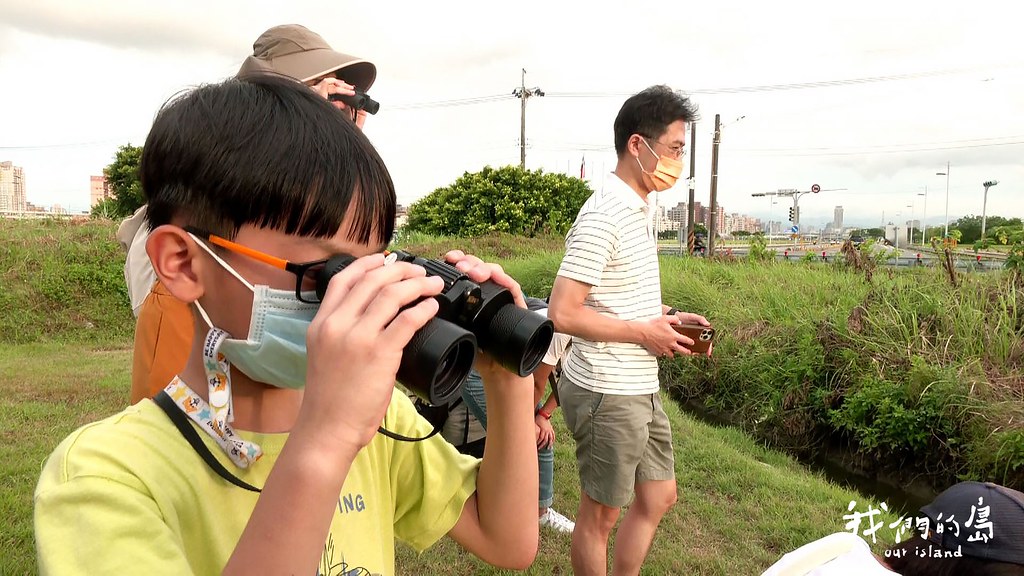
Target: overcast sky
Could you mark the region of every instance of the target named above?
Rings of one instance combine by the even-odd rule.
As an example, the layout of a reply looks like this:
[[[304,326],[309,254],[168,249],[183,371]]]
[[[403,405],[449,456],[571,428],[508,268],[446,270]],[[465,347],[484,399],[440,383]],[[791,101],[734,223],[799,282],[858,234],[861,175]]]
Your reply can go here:
[[[99,174],[122,143],[142,144],[155,112],[165,100],[183,88],[232,76],[260,33],[275,24],[301,23],[321,34],[335,49],[371,59],[379,68],[372,94],[383,106],[365,127],[392,172],[401,202],[408,203],[472,170],[519,161],[520,102],[511,95],[525,67],[527,87],[540,87],[548,96],[529,99],[527,117],[527,167],[578,174],[583,155],[596,186],[613,167],[612,122],[625,97],[658,82],[690,93],[702,111],[697,130],[697,200],[708,204],[711,142],[715,113],[723,118],[718,194],[725,210],[785,220],[789,201],[752,198],[749,194],[780,189],[845,188],[802,198],[803,222],[816,225],[831,220],[834,206],[844,205],[847,224],[879,225],[884,220],[922,218],[928,188],[928,222],[943,222],[947,179],[934,174],[950,164],[949,215],[981,214],[983,180],[1001,181],[989,194],[988,215],[1024,216],[1024,59],[1018,32],[1024,10],[1018,2],[963,1],[759,2],[487,2],[307,1],[279,2],[246,1],[0,0],[0,158],[25,167],[29,202],[87,210],[90,174]],[[415,106],[409,104],[503,95],[483,104]],[[684,182],[658,200],[671,206],[686,197]]]

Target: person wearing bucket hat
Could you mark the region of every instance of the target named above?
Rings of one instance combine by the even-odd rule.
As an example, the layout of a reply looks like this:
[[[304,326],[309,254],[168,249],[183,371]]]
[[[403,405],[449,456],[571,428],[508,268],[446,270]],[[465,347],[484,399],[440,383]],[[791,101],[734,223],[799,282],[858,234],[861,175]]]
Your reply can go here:
[[[365,94],[376,80],[376,65],[364,59],[336,51],[318,34],[299,24],[288,24],[272,27],[259,36],[253,45],[253,53],[244,60],[237,75],[241,77],[249,74],[271,72],[294,78],[308,85],[329,100],[331,95],[354,96],[357,89]],[[350,110],[356,125],[362,128],[366,115],[366,109],[353,110],[342,101],[331,99],[336,107]]]
[[[193,330],[193,317],[188,307],[176,299],[158,282],[146,250],[149,228],[145,225],[147,209],[143,206],[119,225],[116,237],[126,253],[124,273],[133,312],[137,316],[130,393],[131,405],[160,392],[186,363]],[[272,27],[261,34],[253,44],[253,51],[243,62],[236,76],[240,78],[259,73],[282,75],[304,83],[329,101],[332,95],[354,96],[357,89],[364,92],[370,88],[376,79],[376,66],[370,61],[333,50],[321,36],[300,25],[287,24]],[[331,101],[335,107],[349,112],[357,127],[362,128],[366,117],[366,110],[354,110],[342,101]]]
[[[890,574],[905,576],[1024,576],[1024,493],[993,483],[965,481],[948,488],[920,510],[916,517],[904,519],[910,537],[884,551],[881,556],[873,556],[867,543],[856,534],[845,532],[832,534],[786,554],[761,576],[824,576]]]

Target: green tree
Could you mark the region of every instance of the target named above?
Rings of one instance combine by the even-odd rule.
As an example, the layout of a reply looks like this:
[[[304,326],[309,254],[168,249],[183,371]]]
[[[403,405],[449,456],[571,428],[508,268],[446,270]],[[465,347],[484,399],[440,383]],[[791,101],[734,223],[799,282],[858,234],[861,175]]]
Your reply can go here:
[[[1018,224],[1016,225],[1006,225],[990,228],[987,232],[986,236],[994,242],[992,243],[1003,245],[1020,243],[1024,243],[1024,229]]]
[[[108,207],[110,211],[109,218],[121,218],[129,216],[145,203],[143,196],[139,170],[142,148],[130,144],[121,145],[117,151],[113,162],[104,169],[104,174],[111,189],[113,198],[112,206]]]
[[[494,168],[489,166],[476,173],[465,173],[452,184],[438,189],[411,205],[408,212],[408,229],[429,234],[467,237],[499,232],[532,237],[543,233],[565,234],[573,222],[580,208],[593,191],[580,179],[560,174],[526,170],[513,166]]]
[[[884,237],[886,232],[881,228],[865,228],[863,229],[856,229],[851,232],[851,236],[858,235],[863,236],[865,239],[870,238]]]
[[[973,243],[980,239],[981,233],[981,216],[969,215],[953,221],[949,224],[950,232],[957,229],[962,236],[957,241],[966,244]],[[989,221],[993,220],[990,217]]]
[[[90,211],[90,216],[95,219],[102,218],[113,219],[117,212],[114,198],[106,198],[97,203]]]

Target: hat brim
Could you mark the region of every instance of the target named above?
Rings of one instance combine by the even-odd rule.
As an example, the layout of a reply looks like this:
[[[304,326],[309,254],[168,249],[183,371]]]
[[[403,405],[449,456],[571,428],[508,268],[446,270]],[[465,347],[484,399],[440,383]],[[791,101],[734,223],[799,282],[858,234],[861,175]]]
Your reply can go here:
[[[375,81],[376,73],[375,65],[363,59],[326,49],[314,49],[274,58],[268,62],[270,68],[276,72],[290,76],[304,82],[312,80],[334,73],[339,78],[364,91],[368,91]]]
[[[273,73],[293,78],[301,82],[307,82],[333,73],[343,80],[364,91],[368,91],[374,82],[376,75],[376,66],[367,61],[329,50],[313,50],[268,60],[248,56],[239,69],[237,77],[260,73]]]

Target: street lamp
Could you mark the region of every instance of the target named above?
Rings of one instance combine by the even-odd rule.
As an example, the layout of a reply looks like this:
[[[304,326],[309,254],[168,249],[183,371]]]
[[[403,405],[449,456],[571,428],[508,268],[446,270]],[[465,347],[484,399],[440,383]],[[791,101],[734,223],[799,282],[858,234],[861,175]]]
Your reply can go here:
[[[981,239],[985,239],[986,229],[986,219],[987,197],[987,193],[990,187],[997,185],[998,181],[994,180],[990,180],[983,183],[984,188],[983,209],[983,215],[981,233]]]
[[[928,193],[927,186],[925,186],[925,192],[916,194],[919,196],[925,196],[924,205],[924,212],[922,218],[922,239],[921,244],[925,245],[926,241],[927,221],[927,203]]]
[[[949,223],[948,212],[949,188],[949,180],[950,164],[947,160],[947,170],[944,172],[937,172],[935,175],[946,176],[946,188],[945,211],[945,221],[944,238],[948,238],[948,227]]]
[[[909,239],[907,244],[908,248],[912,246],[913,240],[913,229],[914,217],[916,213],[916,205],[912,204],[913,205],[907,205],[906,208],[911,208],[911,219],[908,223],[908,235]]]

